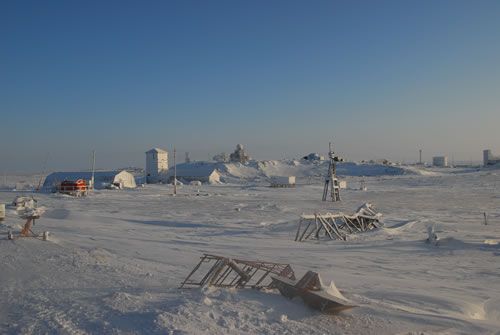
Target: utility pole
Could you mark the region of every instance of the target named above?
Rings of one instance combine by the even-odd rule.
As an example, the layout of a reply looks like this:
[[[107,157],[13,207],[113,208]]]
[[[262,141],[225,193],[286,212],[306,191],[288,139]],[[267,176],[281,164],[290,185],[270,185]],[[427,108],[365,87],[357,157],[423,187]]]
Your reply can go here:
[[[173,154],[174,152],[174,157],[173,155],[174,161],[174,189],[173,194],[176,195],[177,193],[177,186],[176,169],[176,150],[174,146]]]
[[[92,175],[91,177],[92,191],[94,191],[95,173],[95,150],[93,150],[92,153]]]
[[[422,165],[422,149],[419,149],[419,165]]]
[[[38,186],[36,188],[36,192],[39,192],[41,188],[42,184],[41,186],[42,178],[44,177],[46,168],[47,166],[47,162],[49,157],[49,153],[47,152],[43,166],[41,175],[40,176],[38,183]]]

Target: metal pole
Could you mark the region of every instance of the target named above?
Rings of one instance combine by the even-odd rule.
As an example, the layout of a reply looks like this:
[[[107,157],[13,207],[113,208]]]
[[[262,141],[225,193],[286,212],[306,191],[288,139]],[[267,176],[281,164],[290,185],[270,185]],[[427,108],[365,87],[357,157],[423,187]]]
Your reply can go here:
[[[92,174],[91,181],[92,187],[92,191],[94,191],[95,174],[95,150],[93,150],[92,153],[93,157],[92,164]]]
[[[176,150],[174,146],[174,190],[173,192],[175,196],[177,193],[177,189],[176,185],[177,187],[176,170]]]

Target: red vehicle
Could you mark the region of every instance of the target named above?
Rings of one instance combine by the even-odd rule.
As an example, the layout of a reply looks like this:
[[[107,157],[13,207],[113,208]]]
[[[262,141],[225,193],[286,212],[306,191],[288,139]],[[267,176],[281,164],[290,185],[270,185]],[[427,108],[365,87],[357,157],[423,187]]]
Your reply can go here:
[[[87,185],[86,181],[82,179],[79,179],[75,181],[68,181],[68,180],[61,182],[59,189],[59,192],[64,193],[72,194],[75,193],[85,193],[87,190]]]

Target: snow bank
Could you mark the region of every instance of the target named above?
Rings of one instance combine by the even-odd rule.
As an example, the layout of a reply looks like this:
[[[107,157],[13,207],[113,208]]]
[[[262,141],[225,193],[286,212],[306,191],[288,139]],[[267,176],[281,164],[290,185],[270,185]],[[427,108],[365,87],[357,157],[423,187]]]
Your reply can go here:
[[[233,163],[219,164],[218,169],[221,173],[223,181],[231,183],[248,182],[269,182],[272,176],[296,176],[299,184],[305,180],[318,179],[323,178],[328,169],[329,161],[311,162],[302,162],[295,160],[271,160],[269,161],[252,161],[245,165],[237,163]],[[390,166],[379,164],[363,164],[351,162],[343,162],[337,164],[337,174],[340,176],[391,176],[409,174],[424,174],[420,170],[397,166]]]
[[[181,171],[189,171],[189,174],[195,176],[206,176],[216,169],[220,174],[222,182],[239,184],[251,182],[254,183],[269,183],[273,177],[280,176],[296,176],[298,183],[304,183],[313,179],[323,179],[328,169],[329,161],[316,161],[312,162],[293,160],[267,160],[265,161],[251,161],[246,164],[236,163],[204,162],[183,163],[177,166],[177,172],[179,177]],[[379,164],[360,163],[350,162],[341,162],[337,164],[337,173],[340,177],[353,176],[392,176],[412,174],[413,175],[436,175],[436,172],[429,171],[418,168],[406,166],[394,166]]]

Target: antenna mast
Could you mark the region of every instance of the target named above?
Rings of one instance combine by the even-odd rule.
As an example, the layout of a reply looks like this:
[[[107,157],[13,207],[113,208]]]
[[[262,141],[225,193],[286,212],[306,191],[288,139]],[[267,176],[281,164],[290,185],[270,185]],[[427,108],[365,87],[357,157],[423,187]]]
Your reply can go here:
[[[47,152],[42,170],[42,172],[40,176],[38,184],[36,188],[36,192],[39,192],[41,188],[42,178],[44,177],[46,168],[47,166],[47,162],[49,157],[49,153]],[[5,176],[4,174],[4,178],[5,180]]]
[[[332,149],[332,145],[330,141],[329,146],[329,164],[328,173],[325,179],[325,182],[322,200],[326,202],[328,194],[330,188],[331,202],[341,201],[340,194],[340,188],[336,174],[336,162],[343,160],[336,156]]]

